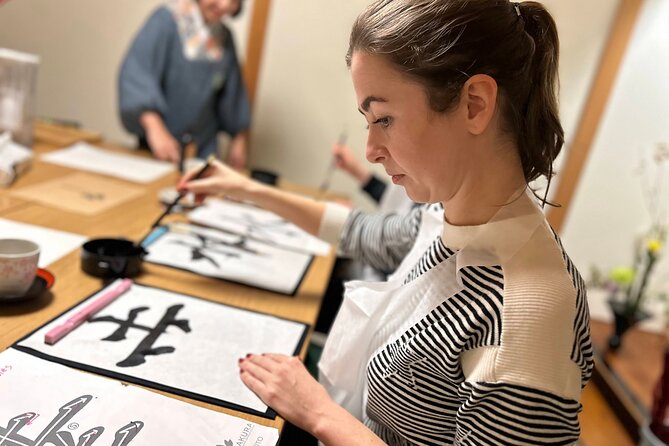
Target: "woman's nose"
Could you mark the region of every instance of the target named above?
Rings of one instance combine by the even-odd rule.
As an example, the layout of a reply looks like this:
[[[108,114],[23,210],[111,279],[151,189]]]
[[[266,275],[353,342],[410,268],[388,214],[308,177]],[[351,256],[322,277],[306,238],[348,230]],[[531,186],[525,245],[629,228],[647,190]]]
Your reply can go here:
[[[382,163],[387,157],[386,153],[387,153],[386,149],[382,142],[373,134],[375,133],[374,129],[370,129],[368,133],[366,148],[365,152],[366,158],[370,163]]]

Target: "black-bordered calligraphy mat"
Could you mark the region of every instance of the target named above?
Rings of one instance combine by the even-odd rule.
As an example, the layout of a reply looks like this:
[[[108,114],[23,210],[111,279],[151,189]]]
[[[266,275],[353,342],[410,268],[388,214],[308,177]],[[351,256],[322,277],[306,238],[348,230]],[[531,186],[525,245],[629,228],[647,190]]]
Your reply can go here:
[[[299,353],[308,328],[305,324],[157,288],[134,284],[132,288],[54,345],[44,344],[44,334],[69,318],[107,289],[102,289],[16,343],[15,348],[42,358],[88,371],[268,418],[274,418],[276,414],[243,385],[238,375],[238,359],[249,353],[271,352],[292,355]]]
[[[283,294],[295,295],[313,259],[313,255],[289,250],[216,229],[186,224],[179,224],[162,228],[163,232],[157,237],[151,237],[151,243],[147,246],[148,253],[146,261],[189,271],[201,275],[225,280]]]

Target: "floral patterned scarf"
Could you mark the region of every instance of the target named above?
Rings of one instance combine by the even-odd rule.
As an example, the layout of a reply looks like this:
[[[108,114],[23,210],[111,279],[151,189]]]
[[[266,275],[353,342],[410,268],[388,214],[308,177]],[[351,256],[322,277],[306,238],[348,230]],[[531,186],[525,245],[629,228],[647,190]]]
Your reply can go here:
[[[213,25],[207,25],[204,21],[200,9],[196,0],[168,0],[166,6],[173,14],[182,43],[184,56],[189,60],[204,60],[217,61],[222,59],[223,55],[222,43],[223,41],[223,27],[221,23],[217,23]]]

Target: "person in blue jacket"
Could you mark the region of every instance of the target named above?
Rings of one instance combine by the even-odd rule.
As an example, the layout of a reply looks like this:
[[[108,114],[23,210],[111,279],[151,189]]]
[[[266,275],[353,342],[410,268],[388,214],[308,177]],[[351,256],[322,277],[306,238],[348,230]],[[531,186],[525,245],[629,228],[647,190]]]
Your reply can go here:
[[[152,14],[136,36],[122,64],[119,79],[119,106],[122,123],[128,131],[138,136],[140,146],[151,150],[156,158],[171,161],[180,160],[180,145],[194,142],[197,147],[197,156],[203,158],[217,152],[217,136],[220,131],[232,137],[227,162],[235,168],[245,167],[247,158],[247,132],[250,125],[250,107],[235,49],[232,32],[220,21],[224,16],[238,16],[244,0],[169,0]]]

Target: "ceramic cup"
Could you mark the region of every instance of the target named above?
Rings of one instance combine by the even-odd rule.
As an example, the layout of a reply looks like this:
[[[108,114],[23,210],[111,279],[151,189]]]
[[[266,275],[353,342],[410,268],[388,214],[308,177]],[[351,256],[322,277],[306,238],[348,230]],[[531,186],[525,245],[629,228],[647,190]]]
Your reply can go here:
[[[24,295],[33,283],[37,271],[40,249],[37,244],[28,240],[16,239],[0,239],[0,300],[4,297],[15,297]]]

